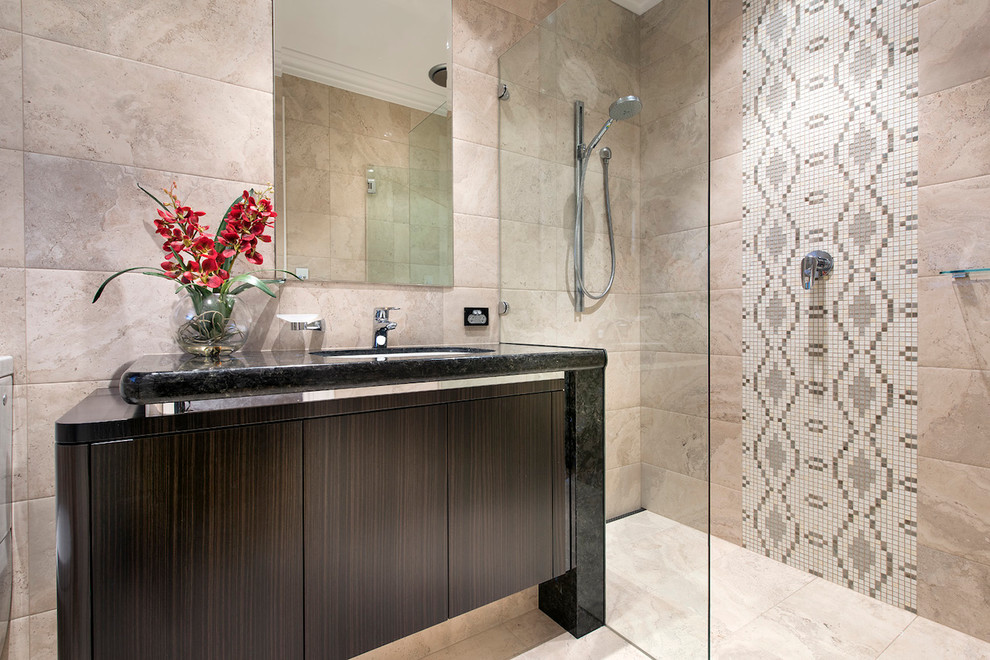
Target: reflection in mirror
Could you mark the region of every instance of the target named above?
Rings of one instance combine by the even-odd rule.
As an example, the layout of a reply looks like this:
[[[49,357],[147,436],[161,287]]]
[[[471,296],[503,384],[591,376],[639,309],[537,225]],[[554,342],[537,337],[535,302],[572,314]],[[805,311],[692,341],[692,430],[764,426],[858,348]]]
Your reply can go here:
[[[279,267],[317,281],[348,281],[445,286],[452,285],[452,207],[450,90],[438,84],[446,83],[451,24],[450,0],[379,0],[371,4],[346,0],[275,0],[276,197],[280,214],[277,232]]]

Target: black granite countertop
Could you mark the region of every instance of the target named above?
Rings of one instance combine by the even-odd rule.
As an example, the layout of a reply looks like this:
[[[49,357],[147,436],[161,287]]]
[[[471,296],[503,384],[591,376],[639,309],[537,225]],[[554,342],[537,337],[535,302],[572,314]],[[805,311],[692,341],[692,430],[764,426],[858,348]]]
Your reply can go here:
[[[373,357],[361,359],[322,356],[306,351],[272,351],[236,354],[217,363],[184,354],[147,355],[134,362],[120,378],[120,396],[124,401],[134,404],[150,404],[290,393],[307,391],[547,372],[598,369],[605,366],[607,358],[605,350],[597,349],[511,344],[471,345],[480,351],[451,356],[430,355],[381,359]]]

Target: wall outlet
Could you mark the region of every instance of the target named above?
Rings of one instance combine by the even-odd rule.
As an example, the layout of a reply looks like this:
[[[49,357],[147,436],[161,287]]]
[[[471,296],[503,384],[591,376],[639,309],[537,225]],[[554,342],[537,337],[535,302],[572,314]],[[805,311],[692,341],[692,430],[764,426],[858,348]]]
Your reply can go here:
[[[489,326],[489,307],[464,307],[464,326],[468,327],[481,326]]]

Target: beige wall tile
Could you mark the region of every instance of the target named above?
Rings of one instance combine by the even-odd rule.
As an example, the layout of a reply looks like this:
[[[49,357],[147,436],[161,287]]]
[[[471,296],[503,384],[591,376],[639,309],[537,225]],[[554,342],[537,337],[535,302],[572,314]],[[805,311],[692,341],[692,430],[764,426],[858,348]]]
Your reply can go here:
[[[741,490],[742,484],[742,427],[740,423],[710,420],[710,471],[712,483],[734,490]]]
[[[718,159],[741,151],[743,146],[742,137],[742,84],[735,86],[713,94],[711,101],[711,148],[711,159]]]
[[[723,421],[737,423],[741,422],[742,392],[742,361],[741,357],[711,355],[710,410],[712,418]]]
[[[174,347],[167,321],[175,300],[172,283],[161,279],[131,274],[119,278],[109,285],[98,303],[91,304],[92,297],[100,284],[111,273],[29,269],[27,275],[26,319],[27,327],[28,381],[34,383],[114,379],[123,364],[144,354],[173,351]]]
[[[455,287],[498,287],[499,221],[494,218],[460,214],[454,214],[454,277]]]
[[[276,90],[276,114],[280,109],[281,105],[280,100],[284,100],[285,119],[303,122],[328,127],[330,126],[330,101],[331,87],[317,82],[285,74],[281,78],[280,90]]]
[[[329,87],[329,126],[370,137],[408,144],[408,136],[411,124],[411,108],[334,87]]]
[[[670,52],[706,34],[708,26],[707,6],[690,0],[665,0],[642,15],[640,22],[641,65],[646,67]]]
[[[13,431],[11,464],[12,491],[13,501],[22,501],[28,499],[28,425],[27,406],[28,386],[15,381],[13,393]]]
[[[9,660],[30,660],[30,619],[27,615],[23,617],[12,619],[10,623],[8,649],[8,656]]]
[[[985,541],[990,534],[990,469],[921,457],[918,460],[918,542],[928,547],[985,564],[990,564],[990,548]]]
[[[704,355],[694,355],[646,351],[643,353],[641,382],[643,405],[699,417],[706,417],[708,408],[708,358]]]
[[[644,179],[651,179],[702,164],[707,160],[709,135],[708,124],[708,102],[702,101],[683,108],[646,125],[643,131],[642,166],[641,174]],[[741,130],[741,117],[738,122]]]
[[[640,407],[617,410],[607,410],[605,426],[606,430],[606,470],[640,463]]]
[[[919,372],[919,411],[918,416],[919,454],[928,457],[986,467],[990,467],[990,459],[981,440],[990,436],[990,371],[932,368],[920,367]]]
[[[532,23],[514,14],[487,3],[470,0],[453,0],[453,61],[455,65],[462,65],[492,76],[497,75],[497,59],[533,27]]]
[[[985,369],[990,368],[990,317],[987,313],[990,308],[990,280],[980,279],[953,279],[943,275],[939,277],[920,278],[918,286],[919,304],[919,361],[922,366],[951,367],[965,369],[976,368]]]
[[[646,346],[653,350],[668,352],[701,353],[707,352],[709,344],[708,333],[708,294],[702,291],[644,295],[641,297],[642,329],[642,338]]]
[[[677,521],[707,533],[709,512],[708,497],[708,481],[693,478],[644,463],[642,463],[642,506],[650,511]]]
[[[23,154],[19,151],[0,149],[0,207],[3,211],[0,215],[0,235],[4,238],[0,244],[0,268],[24,266],[24,199]]]
[[[641,293],[665,293],[677,291],[705,291],[708,287],[708,229],[701,228],[648,238],[642,241],[641,274]]]
[[[340,259],[356,261],[364,261],[366,253],[365,248],[365,222],[363,218],[353,218],[334,215],[330,217],[329,252],[331,259]]]
[[[500,295],[510,306],[509,312],[501,318],[500,324],[501,332],[501,341],[506,342],[559,345],[558,339],[556,301],[557,293],[545,290],[537,291],[502,289]]]
[[[610,2],[601,2],[597,0],[577,0],[558,4],[559,8],[554,17],[555,29],[566,38],[580,42],[597,50],[611,54],[620,61],[634,63],[638,55],[639,29],[639,21],[635,14]],[[588,25],[593,25],[596,29],[588,29]]]
[[[923,544],[918,545],[918,614],[924,617],[985,640],[990,641],[990,619],[984,614],[990,602],[990,566],[968,560],[930,548]]]
[[[497,93],[498,77],[481,73],[467,67],[454,65],[453,107],[457,110],[453,113],[452,126],[453,135],[460,139],[496,148],[500,145],[498,132],[499,124],[498,115],[499,111]]]
[[[645,239],[682,231],[706,227],[708,220],[708,164],[702,164],[683,170],[679,170],[653,179],[644,179],[640,197],[642,222],[641,234]],[[741,180],[738,191],[741,209]],[[716,185],[713,177],[712,186]]]
[[[711,225],[717,225],[742,221],[742,205],[743,169],[742,152],[711,161],[711,194],[710,198],[711,208]]]
[[[11,149],[20,149],[23,145],[22,80],[22,36],[16,32],[0,29],[0,148]]]
[[[55,554],[55,517],[56,509],[54,496],[28,501],[29,546],[30,606],[31,613],[35,614],[54,609],[56,605]]]
[[[3,311],[3,333],[0,337],[0,354],[14,357],[14,381],[24,383],[27,370],[26,332],[26,303],[25,270],[20,268],[0,268],[0,307]]]
[[[491,217],[498,217],[498,149],[456,139],[453,142],[453,208],[455,213]]]
[[[666,115],[693,104],[707,99],[709,62],[708,51],[708,37],[704,36],[674,50],[655,63],[640,70],[642,98],[644,105],[641,117],[642,124],[648,124]]]
[[[27,501],[15,501],[12,506],[13,521],[12,519],[12,564],[13,576],[11,610],[11,618],[26,617],[30,612],[29,567],[29,540],[30,536],[29,521],[29,507]]]
[[[713,95],[739,85],[742,81],[743,71],[742,58],[743,17],[741,13],[737,17],[726,23],[714,28],[711,35],[711,91]]]
[[[632,351],[609,351],[607,357],[608,363],[606,368],[605,383],[605,402],[606,410],[617,410],[640,406],[640,350]]]
[[[238,180],[270,181],[272,177],[272,94],[133,62],[35,38],[24,37],[24,81],[26,114],[24,120],[25,148],[35,152]],[[106,112],[106,107],[123,107],[123,112]],[[72,94],[65,87],[66,80],[72,80]],[[197,99],[195,104],[180,102],[190,98]],[[162,105],[168,105],[170,112],[162,113]]]
[[[639,296],[634,294],[611,293],[594,305],[588,304],[582,314],[575,314],[572,294],[559,291],[556,295],[557,300],[555,323],[557,340],[565,345],[605,348],[610,351],[625,351],[638,350],[640,346]]]
[[[21,31],[21,0],[2,0],[0,3],[0,28],[15,31]]]
[[[990,27],[990,0],[945,0],[922,7],[918,12],[919,42],[919,92],[923,95],[990,76],[990,46],[985,37]]]
[[[643,462],[701,480],[706,480],[709,472],[708,422],[706,418],[683,414],[652,408],[644,407],[641,414],[642,424],[641,449]]]
[[[743,5],[742,0],[714,0],[711,4],[711,26],[716,27],[721,26],[733,20],[742,14],[743,10]]]
[[[528,21],[538,23],[544,19],[557,8],[558,4],[556,0],[490,0],[490,4],[512,13]]]
[[[331,174],[324,170],[296,165],[286,167],[285,180],[285,208],[278,211],[299,211],[331,215],[331,179],[342,175]],[[354,177],[362,187],[362,193],[366,185],[366,177]],[[358,215],[345,212],[334,210],[337,215]],[[363,198],[361,198],[362,205],[361,210],[363,216]]]
[[[641,464],[637,463],[605,471],[605,510],[606,520],[637,510],[641,507],[641,499],[640,495],[641,487],[640,475],[641,471]]]
[[[163,189],[175,182],[180,200],[194,209],[207,213],[201,220],[213,233],[227,208],[247,187],[264,188],[264,184],[226,181],[54,156],[26,153],[24,157],[26,208],[25,220],[27,265],[32,268],[116,271],[128,267],[144,265],[155,268],[162,260],[161,239],[154,231],[153,220],[157,218],[155,202],[139,189],[140,184],[164,201]]]
[[[447,344],[462,344],[497,343],[499,339],[499,323],[501,318],[498,314],[499,293],[497,289],[475,289],[458,287],[444,290],[443,297],[443,342]],[[489,326],[464,327],[464,307],[489,307]]]
[[[529,289],[538,290],[552,287],[557,277],[558,264],[557,253],[558,235],[562,233],[562,229],[542,225],[502,220],[501,225],[500,247],[501,281],[503,286],[513,289]]]
[[[271,0],[221,0],[211,3],[189,3],[178,0],[132,6],[108,0],[86,0],[69,4],[55,0],[23,0],[24,33],[100,52],[269,92],[272,88]],[[217,20],[222,20],[222,29],[218,28]]]
[[[990,77],[920,97],[919,102],[919,183],[923,186],[990,174],[990,104],[986,103],[990,95]]]
[[[742,500],[741,491],[727,488],[716,484],[711,484],[711,533],[715,536],[741,546],[742,542]]]
[[[990,203],[990,175],[942,184],[921,187],[918,194],[919,226],[919,272],[920,276],[937,275],[939,271],[966,268],[983,267],[984,255],[981,249],[982,241],[990,224],[985,211]]]
[[[742,347],[741,328],[742,300],[742,289],[723,289],[710,292],[711,305],[710,309],[711,319],[710,338],[710,351],[717,355],[740,356]]]
[[[734,289],[742,286],[742,221],[714,226],[711,230],[711,265],[710,284],[712,289]]]
[[[32,615],[29,620],[30,632],[30,647],[32,660],[54,660],[57,656],[57,618],[55,609],[47,612]]]

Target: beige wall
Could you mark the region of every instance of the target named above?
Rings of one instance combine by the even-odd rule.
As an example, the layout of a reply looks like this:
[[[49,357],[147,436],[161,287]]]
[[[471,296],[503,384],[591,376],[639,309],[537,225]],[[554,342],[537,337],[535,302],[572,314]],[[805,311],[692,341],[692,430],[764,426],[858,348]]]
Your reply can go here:
[[[954,280],[936,273],[941,270],[990,266],[987,251],[990,210],[990,14],[990,3],[985,0],[922,0],[919,12],[919,319],[918,614],[990,641],[990,485],[990,278]]]

